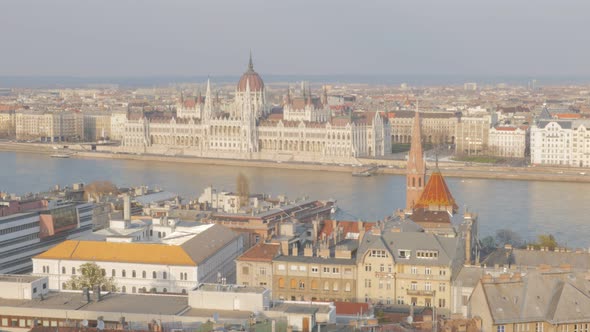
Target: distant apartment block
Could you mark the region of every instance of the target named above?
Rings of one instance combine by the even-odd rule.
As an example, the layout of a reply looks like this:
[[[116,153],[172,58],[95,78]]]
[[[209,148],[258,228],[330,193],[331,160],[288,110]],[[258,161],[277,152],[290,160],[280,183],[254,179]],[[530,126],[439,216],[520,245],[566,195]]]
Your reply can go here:
[[[577,120],[541,120],[531,128],[531,163],[539,165],[558,165],[580,167],[590,167],[590,130],[590,120],[583,119]]]
[[[489,130],[488,149],[488,154],[495,156],[509,158],[525,158],[527,143],[528,127],[498,126]]]
[[[39,112],[26,110],[28,111],[16,112],[16,139],[30,139],[51,142],[74,141],[81,139],[84,135],[83,119],[81,113],[71,112]]]
[[[455,140],[456,130],[459,118],[455,112],[420,112],[422,136],[424,143],[441,144],[454,144]],[[411,142],[412,128],[414,113],[413,111],[396,111],[388,113],[389,122],[391,127],[392,144],[408,144]]]
[[[456,136],[456,153],[462,155],[479,155],[487,153],[488,145],[489,131],[491,126],[495,123],[495,116],[491,114],[484,109],[478,109],[469,110],[462,115],[457,125]]]
[[[106,112],[102,113],[84,113],[83,116],[84,136],[84,140],[87,141],[95,142],[106,138],[110,138],[111,134],[111,114]]]

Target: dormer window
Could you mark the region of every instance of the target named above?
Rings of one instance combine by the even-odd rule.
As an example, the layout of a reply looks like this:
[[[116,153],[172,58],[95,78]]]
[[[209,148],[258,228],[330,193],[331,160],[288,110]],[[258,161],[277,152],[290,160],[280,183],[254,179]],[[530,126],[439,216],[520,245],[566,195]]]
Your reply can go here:
[[[411,256],[411,250],[400,249],[398,252],[399,256],[399,258],[405,259],[409,259]]]
[[[416,256],[417,258],[426,259],[434,259],[438,258],[438,251],[428,250],[419,250],[416,252]]]

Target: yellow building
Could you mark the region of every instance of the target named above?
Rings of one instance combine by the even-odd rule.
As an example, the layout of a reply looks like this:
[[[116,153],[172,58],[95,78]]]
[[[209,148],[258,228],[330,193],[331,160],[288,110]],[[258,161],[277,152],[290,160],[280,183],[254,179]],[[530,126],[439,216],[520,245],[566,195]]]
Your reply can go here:
[[[272,277],[273,275],[272,260],[280,254],[280,245],[277,243],[258,243],[236,259],[236,282],[238,285],[253,286],[262,286],[266,288],[272,288]]]
[[[298,249],[293,250],[290,255],[281,255],[273,260],[273,282],[272,287],[273,298],[283,300],[310,301],[345,301],[356,302],[357,275],[354,254],[357,245],[355,240],[350,240],[333,247],[321,247],[316,251],[311,247],[305,248],[303,255],[298,255]]]
[[[451,284],[452,276],[457,273],[463,262],[463,256],[462,241],[458,238],[446,237],[424,232],[418,225],[406,218],[381,224],[377,224],[375,228],[365,234],[357,254],[358,286],[357,297],[367,302],[386,304],[401,304],[423,306],[432,306],[445,309],[451,309]]]

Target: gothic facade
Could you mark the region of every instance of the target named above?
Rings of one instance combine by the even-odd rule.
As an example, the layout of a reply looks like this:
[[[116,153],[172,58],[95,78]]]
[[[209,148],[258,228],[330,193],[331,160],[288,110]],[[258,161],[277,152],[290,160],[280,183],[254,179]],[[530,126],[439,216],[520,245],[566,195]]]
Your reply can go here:
[[[251,58],[247,70],[242,76],[237,84],[234,101],[226,106],[221,106],[212,96],[210,84],[208,81],[205,96],[190,100],[181,99],[174,117],[161,119],[147,116],[128,116],[124,126],[121,148],[124,152],[141,153],[150,153],[181,156],[197,156],[214,158],[257,159],[290,161],[355,162],[355,158],[368,157],[383,157],[391,152],[390,127],[386,116],[378,112],[353,113],[347,117],[333,118],[327,104],[327,95],[325,90],[321,98],[313,97],[310,91],[302,97],[292,98],[288,92],[282,106],[282,112],[271,111],[271,105],[267,102],[264,82],[255,71]]]

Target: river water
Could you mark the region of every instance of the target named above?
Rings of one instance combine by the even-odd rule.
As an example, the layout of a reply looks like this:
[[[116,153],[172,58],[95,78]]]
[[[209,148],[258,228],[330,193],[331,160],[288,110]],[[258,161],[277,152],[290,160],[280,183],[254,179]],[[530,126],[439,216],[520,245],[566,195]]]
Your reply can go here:
[[[240,171],[250,179],[250,191],[260,193],[285,194],[291,198],[306,196],[315,199],[336,199],[341,210],[339,218],[353,220],[361,219],[371,221],[380,219],[405,205],[404,176],[384,175],[369,177],[352,177],[349,173],[206,165],[98,159],[58,159],[38,154],[0,152],[0,191],[20,194],[47,190],[55,184],[65,185],[77,182],[88,183],[95,180],[109,180],[119,186],[132,186],[143,185],[156,186],[189,197],[197,197],[207,185],[221,189],[234,190],[237,175]],[[481,237],[494,234],[497,229],[508,228],[521,234],[524,239],[532,240],[539,234],[554,234],[559,242],[570,247],[590,247],[590,184],[530,181],[495,180],[447,178],[447,183],[462,212],[466,207],[479,215]]]

